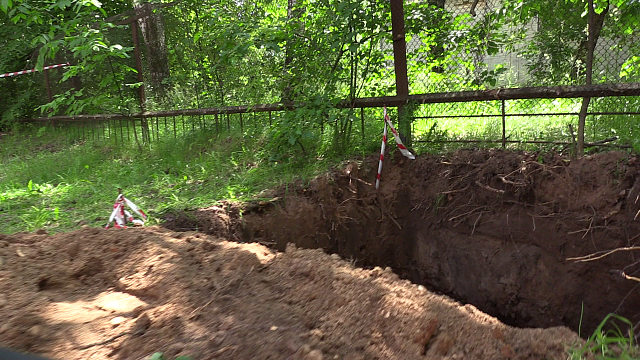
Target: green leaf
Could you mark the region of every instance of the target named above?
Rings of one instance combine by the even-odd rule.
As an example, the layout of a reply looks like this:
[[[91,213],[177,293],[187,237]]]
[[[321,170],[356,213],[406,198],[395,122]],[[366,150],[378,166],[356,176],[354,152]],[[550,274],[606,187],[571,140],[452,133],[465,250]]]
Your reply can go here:
[[[162,352],[157,352],[153,354],[149,360],[165,360],[165,358]]]
[[[12,7],[12,0],[0,0],[0,9],[6,13],[8,9]]]

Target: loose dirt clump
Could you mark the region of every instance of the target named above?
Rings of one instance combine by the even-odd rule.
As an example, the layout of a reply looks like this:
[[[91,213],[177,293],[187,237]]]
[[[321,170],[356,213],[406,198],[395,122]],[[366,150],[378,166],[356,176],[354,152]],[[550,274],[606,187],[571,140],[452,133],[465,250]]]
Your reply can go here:
[[[242,231],[242,223],[240,219],[240,214],[242,210],[237,203],[225,202],[206,208],[198,209],[194,211],[174,211],[164,215],[164,227],[177,231],[197,231],[209,234],[213,234],[221,238],[240,241],[240,235]]]
[[[341,359],[564,359],[566,346],[581,342],[576,334],[563,327],[547,329],[518,329],[503,324],[470,305],[464,305],[401,279],[388,268],[361,269],[336,254],[328,255],[320,250],[302,250],[291,244],[281,254],[258,244],[241,244],[194,232],[181,233],[151,226],[145,229],[107,230],[88,228],[65,234],[48,235],[22,234],[4,236],[0,248],[0,345],[57,359],[147,359],[153,352],[162,351],[170,358],[186,354],[195,359],[290,359],[294,360]]]

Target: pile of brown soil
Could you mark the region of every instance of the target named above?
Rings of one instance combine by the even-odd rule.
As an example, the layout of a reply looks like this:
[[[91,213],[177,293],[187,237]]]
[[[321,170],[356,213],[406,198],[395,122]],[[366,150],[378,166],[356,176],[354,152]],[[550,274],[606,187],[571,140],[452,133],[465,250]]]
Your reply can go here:
[[[548,329],[519,329],[508,326],[468,305],[463,305],[399,278],[388,268],[361,269],[335,255],[330,256],[319,250],[301,250],[290,244],[282,254],[258,244],[241,244],[198,233],[177,233],[166,229],[153,227],[145,229],[105,230],[88,228],[65,234],[19,234],[1,237],[0,246],[0,345],[57,359],[146,359],[157,350],[172,358],[177,355],[189,355],[196,359],[399,359],[564,359],[566,346],[580,342],[576,334],[563,327]]]

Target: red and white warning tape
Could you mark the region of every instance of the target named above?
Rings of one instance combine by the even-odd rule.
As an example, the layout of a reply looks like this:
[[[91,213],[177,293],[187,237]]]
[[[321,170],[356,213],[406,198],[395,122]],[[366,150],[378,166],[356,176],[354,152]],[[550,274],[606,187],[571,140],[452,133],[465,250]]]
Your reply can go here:
[[[141,226],[145,224],[143,220],[134,219],[131,213],[124,209],[125,204],[134,212],[147,221],[147,215],[132,202],[128,199],[124,197],[122,193],[120,193],[117,198],[113,206],[113,210],[105,229],[109,227],[113,221],[116,228],[127,228],[126,223],[131,222],[136,226]]]
[[[29,69],[31,70],[26,70],[22,71],[0,74],[0,78],[16,76],[30,73],[38,71],[35,69]],[[71,65],[69,63],[65,63],[63,64],[59,64],[48,66],[43,67],[43,70],[46,70],[60,67],[69,66]]]
[[[413,160],[415,157],[404,145],[401,140],[398,132],[393,126],[387,112],[386,105],[384,108],[384,127],[379,164],[375,187],[377,191],[379,187],[380,182],[383,163],[387,140],[387,125],[394,136],[398,148],[403,155],[408,158]]]
[[[382,142],[380,155],[379,164],[375,186],[376,190],[379,188],[380,181],[383,162],[387,139],[387,125],[386,120],[384,124],[383,138]],[[385,106],[384,112],[386,118],[386,108]]]

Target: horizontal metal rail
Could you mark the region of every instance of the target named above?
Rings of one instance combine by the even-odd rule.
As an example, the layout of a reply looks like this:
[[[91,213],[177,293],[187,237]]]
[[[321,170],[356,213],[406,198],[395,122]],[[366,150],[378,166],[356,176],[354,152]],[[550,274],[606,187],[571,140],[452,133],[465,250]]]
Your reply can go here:
[[[387,106],[392,107],[413,103],[423,104],[506,100],[556,98],[607,97],[640,96],[640,82],[634,83],[586,85],[545,87],[534,87],[499,89],[410,95],[406,97],[375,97],[341,101],[334,107],[339,108],[367,108]],[[162,117],[228,114],[292,110],[300,107],[304,107],[306,103],[275,103],[269,104],[234,106],[211,108],[158,111],[130,114],[107,114],[45,117],[41,118],[26,119],[25,122],[38,121],[80,121]]]
[[[427,140],[414,140],[415,143],[504,143],[531,144],[541,144],[564,145],[574,145],[570,142],[555,141],[533,140],[505,140],[499,139],[497,140],[433,140],[435,141]],[[623,148],[625,149],[633,147],[630,145],[623,145],[603,143],[593,142],[595,143],[585,143],[585,147],[604,147]]]
[[[473,118],[496,117],[502,117],[502,114],[475,114],[473,115],[444,115],[422,116],[412,117],[415,119],[434,119],[457,118]],[[503,116],[508,117],[518,117],[541,116],[577,116],[580,114],[576,112],[568,112],[566,113],[507,113]],[[589,116],[616,115],[640,115],[640,112],[590,112],[586,114]]]

